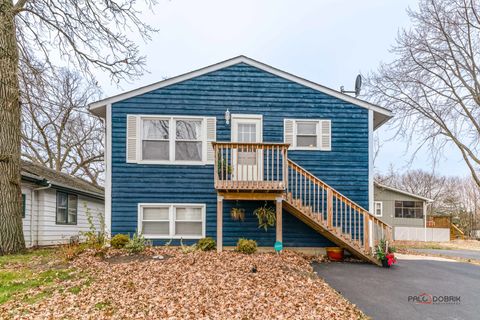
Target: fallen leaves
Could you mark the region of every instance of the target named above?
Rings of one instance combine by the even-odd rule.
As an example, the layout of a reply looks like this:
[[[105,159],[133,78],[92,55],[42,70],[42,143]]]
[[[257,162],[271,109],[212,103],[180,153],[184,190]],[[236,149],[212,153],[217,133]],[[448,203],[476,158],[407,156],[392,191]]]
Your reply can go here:
[[[22,319],[56,319],[61,318],[84,319],[261,319],[356,319],[365,317],[359,310],[314,274],[309,262],[298,254],[286,251],[279,255],[272,253],[263,253],[248,255],[232,252],[192,252],[186,254],[175,248],[155,248],[144,254],[149,256],[138,259],[126,258],[116,258],[114,263],[109,262],[110,258],[102,259],[84,253],[71,263],[74,267],[88,274],[91,280],[88,285],[83,285],[76,280],[62,282],[62,286],[80,288],[82,290],[58,290],[48,297],[33,304],[29,304],[17,299],[0,306],[0,315],[5,318]],[[162,260],[150,258],[156,255],[162,255],[169,258]]]

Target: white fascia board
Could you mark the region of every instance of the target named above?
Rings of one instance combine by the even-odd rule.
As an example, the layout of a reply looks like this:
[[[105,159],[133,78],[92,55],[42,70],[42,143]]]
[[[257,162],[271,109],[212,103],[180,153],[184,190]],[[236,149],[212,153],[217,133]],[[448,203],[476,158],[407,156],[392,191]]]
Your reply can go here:
[[[375,124],[375,129],[392,117],[392,111],[379,106],[342,93],[335,90],[305,79],[244,56],[240,56],[221,62],[190,72],[158,82],[130,91],[89,104],[89,111],[96,115],[100,115],[105,114],[104,109],[107,104],[111,104],[165,87],[177,83],[190,79],[231,66],[241,63],[244,63],[285,79],[289,80],[353,104],[373,111],[382,116],[382,119]]]
[[[430,203],[435,201],[432,199],[431,199],[414,194],[409,192],[398,189],[385,185],[375,182],[375,185],[378,187],[385,189],[402,194],[413,197],[418,199],[423,200]]]

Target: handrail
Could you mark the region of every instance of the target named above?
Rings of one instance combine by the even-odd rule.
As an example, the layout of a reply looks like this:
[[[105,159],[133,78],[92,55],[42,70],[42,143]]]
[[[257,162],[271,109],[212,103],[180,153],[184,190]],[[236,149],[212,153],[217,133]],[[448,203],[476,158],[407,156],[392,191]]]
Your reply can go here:
[[[214,164],[215,186],[216,190],[260,190],[264,192],[284,192],[287,182],[287,152],[289,144],[283,143],[232,142],[212,142],[213,150],[215,159]]]
[[[347,239],[356,242],[363,247],[365,251],[370,251],[370,238],[373,244],[381,238],[385,238],[390,241],[392,237],[392,227],[379,219],[367,210],[348,198],[293,161],[289,159],[287,160],[288,168],[292,170],[287,172],[290,183],[287,185],[287,200],[299,205],[316,217],[319,222],[344,236],[350,237]],[[288,194],[292,198],[288,200]]]

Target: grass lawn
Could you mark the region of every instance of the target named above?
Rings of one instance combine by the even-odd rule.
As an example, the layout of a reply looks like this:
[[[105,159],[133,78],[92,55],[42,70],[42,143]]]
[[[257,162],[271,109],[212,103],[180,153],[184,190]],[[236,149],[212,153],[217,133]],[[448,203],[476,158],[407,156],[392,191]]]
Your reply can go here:
[[[67,264],[55,250],[45,250],[33,251],[23,255],[0,257],[0,319],[176,319],[262,319],[283,318],[306,319],[365,319],[365,315],[333,289],[314,273],[309,260],[298,254],[286,251],[279,255],[272,253],[258,253],[249,255],[233,252],[183,252],[179,248],[148,248],[143,254],[130,255],[120,250],[109,250],[105,256],[96,256],[94,251],[88,250]],[[153,259],[160,254],[164,259]]]
[[[480,241],[476,240],[455,240],[447,242],[431,242],[409,241],[395,241],[394,246],[400,249],[409,249],[413,248],[420,249],[436,249],[451,250],[455,249],[464,250],[480,250]]]

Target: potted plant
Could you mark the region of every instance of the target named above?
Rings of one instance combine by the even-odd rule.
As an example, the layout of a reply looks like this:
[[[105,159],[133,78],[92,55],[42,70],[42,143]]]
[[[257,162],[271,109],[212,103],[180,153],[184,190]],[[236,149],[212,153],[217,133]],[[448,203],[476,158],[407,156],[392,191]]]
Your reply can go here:
[[[265,205],[256,209],[255,209],[253,213],[257,216],[258,220],[259,228],[264,228],[265,231],[267,231],[268,227],[272,227],[275,225],[276,217],[276,210],[270,207],[267,207],[267,203],[265,201]]]
[[[327,247],[326,250],[327,255],[330,261],[343,261],[344,255],[344,249],[339,247]]]
[[[396,259],[394,255],[395,250],[396,251],[394,247],[388,246],[388,242],[384,239],[381,239],[379,243],[376,248],[375,253],[377,259],[381,261],[383,267],[388,268],[395,263],[396,263]]]
[[[245,209],[236,207],[235,207],[230,210],[231,215],[231,218],[235,221],[244,221],[245,217]]]

